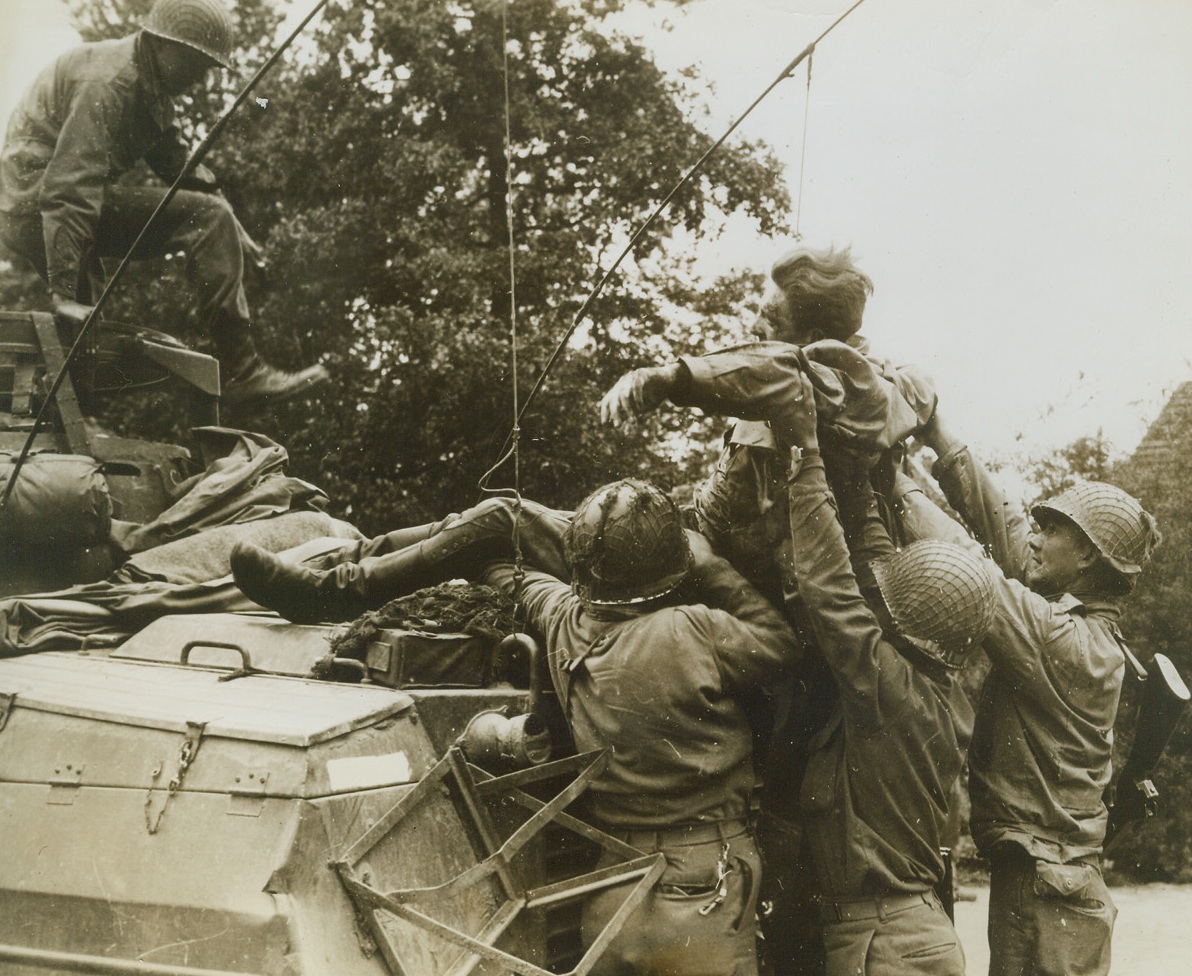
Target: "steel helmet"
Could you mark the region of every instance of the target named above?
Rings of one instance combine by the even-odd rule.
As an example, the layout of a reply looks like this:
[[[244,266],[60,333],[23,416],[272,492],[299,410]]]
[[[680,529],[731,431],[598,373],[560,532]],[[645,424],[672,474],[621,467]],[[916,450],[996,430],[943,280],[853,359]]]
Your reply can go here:
[[[687,576],[692,559],[678,508],[661,489],[640,480],[626,479],[602,486],[586,498],[575,511],[565,536],[565,552],[576,594],[586,603],[596,605],[626,605],[654,599],[669,593]]]
[[[1056,513],[1070,520],[1085,534],[1112,568],[1127,578],[1138,574],[1150,558],[1161,537],[1154,519],[1135,498],[1115,486],[1102,482],[1080,482],[1068,488],[1052,499],[1033,506],[1031,512],[1037,522],[1046,518],[1047,513]]]
[[[931,643],[925,650],[942,663],[957,669],[988,632],[994,613],[994,582],[987,560],[973,551],[954,544],[935,540],[922,540],[910,545],[890,556],[875,562],[872,567],[881,593],[897,629],[903,636]]]
[[[143,24],[143,29],[156,36],[186,45],[201,52],[225,68],[231,67],[231,57],[233,37],[233,23],[230,13],[220,0],[157,0]]]

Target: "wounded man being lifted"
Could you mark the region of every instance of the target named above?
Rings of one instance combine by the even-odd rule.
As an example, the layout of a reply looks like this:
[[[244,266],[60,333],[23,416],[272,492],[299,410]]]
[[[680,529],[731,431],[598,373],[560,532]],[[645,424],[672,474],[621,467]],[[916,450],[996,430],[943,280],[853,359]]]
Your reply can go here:
[[[199,86],[213,69],[230,66],[233,37],[232,17],[219,0],[158,0],[139,30],[124,38],[83,44],[64,53],[43,70],[12,113],[0,162],[0,242],[30,262],[47,282],[56,314],[79,325],[87,318],[93,300],[91,274],[103,258],[123,258],[167,193],[162,186],[126,186],[116,180],[143,159],[160,179],[174,183],[189,160],[176,123],[174,98]],[[223,401],[230,406],[257,406],[302,395],[330,378],[323,365],[289,373],[266,364],[255,349],[244,286],[245,248],[257,251],[223,196],[211,171],[201,164],[195,166],[138,246],[136,258],[151,258],[183,250],[200,320],[210,332],[224,383]]]

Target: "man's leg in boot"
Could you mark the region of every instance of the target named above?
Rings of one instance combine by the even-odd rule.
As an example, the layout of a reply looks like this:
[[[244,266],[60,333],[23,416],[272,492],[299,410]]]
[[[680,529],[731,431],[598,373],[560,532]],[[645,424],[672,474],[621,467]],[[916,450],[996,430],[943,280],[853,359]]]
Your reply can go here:
[[[391,565],[392,585],[397,585],[401,567],[418,561],[414,554],[418,544],[460,517],[452,514],[443,521],[399,530],[335,550],[304,564],[292,563],[253,544],[238,544],[230,554],[234,581],[251,600],[296,623],[335,622],[349,620],[385,603],[370,604],[365,595],[370,567],[379,563]],[[388,559],[408,549],[405,559]]]
[[[527,564],[564,580],[570,578],[563,550],[563,538],[572,513],[557,511],[524,499],[517,515],[514,500],[502,497],[488,499],[458,515],[452,515],[437,523],[423,540],[394,552],[333,567],[341,589],[357,593],[370,608],[377,608],[392,600],[419,589],[459,578],[474,579],[489,561],[514,558],[514,524],[517,519],[518,545]]]
[[[43,281],[47,281],[47,270],[45,246],[40,215],[36,214],[19,217],[0,214],[0,251],[7,251],[27,261],[31,264]]]
[[[186,274],[194,290],[199,319],[211,330],[221,368],[225,401],[233,404],[269,398],[277,402],[304,393],[330,378],[323,366],[316,366],[294,373],[278,370],[261,361],[251,336],[249,313],[244,288],[244,260],[238,223],[227,201],[217,195],[192,191],[179,191],[150,229],[133,257],[149,258],[182,250],[186,255]],[[101,257],[123,257],[166,192],[156,187],[134,187],[108,186],[96,236],[97,246]]]
[[[325,367],[317,365],[295,372],[283,371],[269,365],[260,357],[247,322],[229,318],[220,310],[209,323],[214,338],[217,358],[221,365],[222,400],[227,406],[238,407],[265,402],[279,403],[305,394],[329,380],[330,376]]]
[[[244,593],[260,605],[273,609],[294,622],[344,621],[422,588],[458,578],[474,578],[489,561],[514,557],[513,532],[516,505],[512,499],[494,498],[428,527],[419,527],[411,537],[425,537],[397,551],[317,570],[289,563],[256,547],[238,546],[232,553],[233,576]],[[564,579],[569,577],[561,543],[571,515],[524,500],[518,523],[519,543],[526,563]]]
[[[295,623],[335,622],[352,619],[368,609],[355,600],[352,593],[337,586],[331,571],[313,569],[305,565],[286,560],[255,544],[242,542],[235,544],[229,556],[233,579],[245,596],[261,606],[275,611],[283,617]]]

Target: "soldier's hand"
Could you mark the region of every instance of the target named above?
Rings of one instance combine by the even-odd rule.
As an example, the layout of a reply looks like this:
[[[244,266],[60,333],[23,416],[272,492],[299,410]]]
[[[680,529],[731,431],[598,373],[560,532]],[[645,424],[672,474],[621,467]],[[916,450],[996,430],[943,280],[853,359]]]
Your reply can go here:
[[[799,373],[792,381],[792,388],[789,395],[784,396],[769,419],[773,430],[786,443],[804,448],[818,448],[817,411],[814,396],[814,383],[806,373]]]
[[[719,560],[707,538],[697,531],[690,529],[684,529],[692,557],[691,581],[698,586],[701,579],[702,571],[713,562]]]
[[[683,368],[678,364],[664,367],[650,367],[637,369],[624,374],[602,398],[599,408],[601,423],[620,427],[626,421],[635,419],[654,410],[667,399],[674,387],[677,370]]]
[[[937,408],[928,422],[913,434],[917,440],[932,450],[938,457],[942,457],[954,449],[960,446],[962,442],[942,422]]]
[[[55,316],[60,318],[77,326],[82,326],[94,307],[57,294],[53,294],[51,299]]]

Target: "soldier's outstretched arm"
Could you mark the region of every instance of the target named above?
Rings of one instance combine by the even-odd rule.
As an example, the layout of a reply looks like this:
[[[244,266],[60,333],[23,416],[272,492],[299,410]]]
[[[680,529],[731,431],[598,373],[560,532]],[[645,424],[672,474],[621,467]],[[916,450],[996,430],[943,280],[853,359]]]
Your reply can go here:
[[[965,443],[946,426],[937,409],[932,418],[919,432],[918,439],[936,453],[938,459],[931,471],[949,501],[1008,578],[1022,580],[1028,555],[1029,528],[1022,505],[1010,500],[1002,487],[989,470],[973,456]]]

